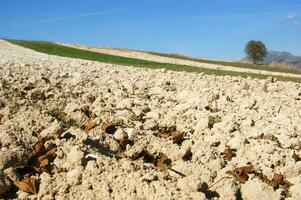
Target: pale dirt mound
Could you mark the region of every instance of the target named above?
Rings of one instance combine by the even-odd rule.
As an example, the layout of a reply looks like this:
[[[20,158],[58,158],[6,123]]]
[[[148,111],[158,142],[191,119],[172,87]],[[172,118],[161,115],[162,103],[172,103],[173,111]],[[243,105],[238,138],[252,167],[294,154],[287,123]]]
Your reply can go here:
[[[2,42],[0,46],[0,149],[0,196],[7,199],[183,199],[300,199],[301,177],[301,150],[301,118],[299,113],[301,109],[301,84],[269,80],[245,79],[234,77],[219,77],[199,74],[158,70],[149,70],[45,55]]]

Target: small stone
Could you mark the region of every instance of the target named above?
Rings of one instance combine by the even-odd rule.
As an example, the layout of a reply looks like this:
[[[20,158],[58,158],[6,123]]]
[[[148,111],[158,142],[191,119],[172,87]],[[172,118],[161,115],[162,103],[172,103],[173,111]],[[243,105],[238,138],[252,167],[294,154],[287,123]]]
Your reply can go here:
[[[117,129],[115,133],[114,134],[114,138],[117,140],[121,141],[122,140],[126,140],[128,137],[127,133],[122,129]]]
[[[52,137],[57,138],[63,133],[64,129],[63,124],[56,120],[50,125],[50,126],[42,131],[41,130],[40,136],[44,138],[47,137]]]
[[[260,179],[256,178],[246,182],[245,184],[242,184],[241,192],[242,194],[242,199],[281,199],[281,190],[278,190],[274,191],[274,189],[261,181]]]
[[[82,177],[82,173],[81,169],[77,167],[78,168],[76,168],[72,170],[67,173],[67,180],[69,184],[75,186],[73,185],[78,185],[80,182]]]
[[[154,120],[158,121],[160,117],[160,116],[159,112],[153,111],[151,111],[146,114],[146,118],[154,119]]]
[[[143,127],[145,130],[155,130],[158,126],[154,119],[149,119],[145,121]]]
[[[196,128],[195,127],[196,132],[199,132],[207,128],[208,128],[209,121],[208,117],[204,117],[200,119],[199,119],[197,123]]]
[[[84,163],[85,158],[84,156],[84,152],[80,150],[78,146],[74,146],[74,148],[73,146],[67,156],[67,160],[70,166],[83,165]]]

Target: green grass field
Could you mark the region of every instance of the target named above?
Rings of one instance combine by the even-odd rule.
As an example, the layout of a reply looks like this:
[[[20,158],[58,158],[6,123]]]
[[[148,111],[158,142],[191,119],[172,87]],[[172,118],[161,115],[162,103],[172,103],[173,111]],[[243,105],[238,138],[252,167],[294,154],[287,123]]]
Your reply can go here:
[[[214,69],[209,69],[190,66],[164,63],[149,61],[144,60],[111,55],[105,54],[74,48],[64,46],[51,42],[38,41],[16,40],[6,40],[12,43],[40,52],[52,55],[63,56],[61,57],[77,58],[86,60],[97,61],[114,64],[131,66],[144,68],[157,69],[164,68],[168,70],[178,71],[193,72],[199,73],[203,72],[210,75],[227,76],[225,75],[234,76],[247,77],[263,79],[271,76],[267,75],[252,73],[246,73],[229,71]],[[279,80],[288,81],[301,82],[301,78],[294,78],[283,76],[272,76]]]

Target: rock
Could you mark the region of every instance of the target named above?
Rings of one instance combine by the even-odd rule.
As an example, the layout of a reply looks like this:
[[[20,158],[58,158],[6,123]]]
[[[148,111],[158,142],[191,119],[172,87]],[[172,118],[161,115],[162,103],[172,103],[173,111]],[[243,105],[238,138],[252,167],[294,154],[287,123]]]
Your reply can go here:
[[[126,130],[125,128],[126,134],[127,134],[129,139],[133,139],[136,135],[138,132],[136,129],[132,128],[127,128]]]
[[[153,120],[158,121],[160,117],[160,113],[155,111],[151,111],[146,114],[146,118],[151,119],[155,119]]]
[[[187,191],[192,192],[199,191],[201,186],[202,182],[199,178],[195,177],[187,177],[189,176],[182,178],[178,180],[177,185],[178,188],[183,191]]]
[[[115,133],[114,134],[114,138],[119,141],[126,140],[128,139],[128,136],[126,132],[122,129],[117,129]]]
[[[68,184],[70,184],[72,186],[80,184],[80,183],[82,176],[82,171],[81,167],[76,167],[76,168],[68,172],[67,175]]]
[[[62,123],[56,120],[48,127],[42,131],[41,130],[40,136],[44,138],[50,138],[52,137],[57,138],[63,133],[64,129],[64,127]]]
[[[148,119],[144,122],[143,127],[145,130],[156,130],[158,126],[155,120],[153,119]]]
[[[248,181],[244,184],[243,184],[241,189],[242,199],[248,200],[259,199],[281,199],[281,190],[278,190],[274,191],[274,189],[261,181],[260,179],[256,178],[253,179]]]
[[[67,161],[69,165],[69,166],[73,166],[74,167],[79,165],[83,165],[85,161],[84,152],[80,150],[81,149],[77,146],[72,146],[74,147],[71,147],[70,151],[67,155]]]
[[[195,128],[196,133],[197,132],[201,132],[206,129],[208,128],[209,121],[208,117],[203,117],[199,119]]]

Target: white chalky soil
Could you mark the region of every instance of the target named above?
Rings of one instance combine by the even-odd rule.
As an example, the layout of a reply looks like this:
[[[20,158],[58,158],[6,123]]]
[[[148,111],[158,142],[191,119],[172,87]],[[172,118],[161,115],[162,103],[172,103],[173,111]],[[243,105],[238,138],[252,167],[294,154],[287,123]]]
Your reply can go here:
[[[294,152],[300,156],[301,126],[301,84],[297,83],[269,80],[247,79],[235,77],[218,77],[209,75],[159,70],[151,70],[45,55],[0,41],[0,149],[0,195],[6,196],[11,195],[19,199],[238,199],[282,199],[282,188],[276,189],[264,183],[253,174],[249,174],[249,179],[243,184],[225,172],[236,168],[252,164],[256,170],[271,179],[275,173],[282,174],[286,180],[293,184],[288,191],[291,195],[286,199],[301,199],[301,163],[291,158]],[[27,159],[32,153],[31,147],[41,137],[50,138],[46,144],[55,146],[56,158],[51,164],[53,168],[51,173],[36,174],[39,185],[38,193],[34,195],[18,190],[15,194],[10,194],[11,182],[7,174],[10,168],[16,164]],[[142,150],[146,150],[151,154],[156,155],[161,152],[171,159],[171,168],[185,175],[185,177],[170,170],[160,170],[140,159],[132,160],[133,155],[139,154]],[[174,144],[171,140],[158,137],[158,127],[173,127],[185,134],[184,141],[180,144]],[[120,147],[117,141],[127,137],[133,143],[126,145],[125,158],[118,159],[111,153],[118,151]],[[74,120],[78,126],[73,126],[69,128],[52,113],[56,112],[66,112],[66,118]],[[119,124],[112,134],[106,133],[99,127],[104,123],[115,121]],[[222,154],[226,145],[238,151],[231,161],[225,161]],[[90,120],[95,124],[91,130],[85,131],[79,127]],[[209,116],[217,116],[221,119],[209,129]],[[273,135],[275,140],[258,139],[264,135]],[[83,111],[87,109],[95,115],[91,118]],[[206,184],[211,188],[203,190]],[[190,150],[191,156],[186,155]]]

